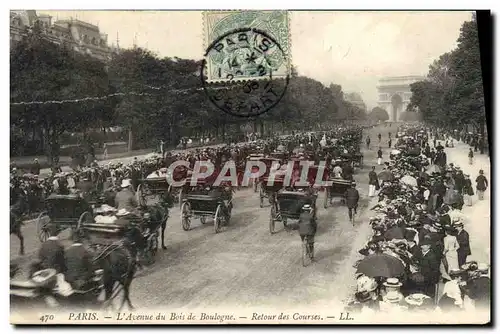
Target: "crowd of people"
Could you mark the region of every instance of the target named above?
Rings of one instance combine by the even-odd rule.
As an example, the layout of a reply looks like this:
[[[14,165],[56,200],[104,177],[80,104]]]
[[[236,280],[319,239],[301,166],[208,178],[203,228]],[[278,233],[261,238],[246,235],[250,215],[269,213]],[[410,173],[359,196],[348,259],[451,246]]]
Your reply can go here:
[[[471,205],[474,192],[470,176],[464,173],[460,167],[447,162],[446,154],[440,140],[445,138],[448,147],[453,147],[453,137],[441,135],[439,130],[429,131],[423,126],[409,126],[401,128],[397,136],[396,150],[391,151],[390,160],[384,163],[384,170],[377,175],[374,167],[369,175],[369,196],[379,196],[379,202],[373,209],[377,214],[369,219],[373,234],[364,247],[358,252],[364,256],[357,264],[357,290],[348,308],[363,312],[406,310],[419,311],[437,310],[442,312],[490,308],[490,296],[489,264],[475,262],[471,250],[468,232],[464,228],[465,217],[461,211],[464,205]],[[476,179],[477,200],[482,200],[488,183],[482,169]],[[433,142],[433,150],[428,146]]]

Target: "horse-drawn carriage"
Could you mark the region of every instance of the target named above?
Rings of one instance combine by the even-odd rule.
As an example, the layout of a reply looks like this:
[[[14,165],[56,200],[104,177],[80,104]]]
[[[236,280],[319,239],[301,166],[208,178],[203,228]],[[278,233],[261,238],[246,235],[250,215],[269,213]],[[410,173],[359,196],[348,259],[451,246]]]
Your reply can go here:
[[[212,186],[201,180],[197,180],[197,187],[191,187],[189,192],[184,196],[181,208],[181,221],[182,227],[185,231],[189,231],[191,227],[191,220],[199,218],[201,223],[205,224],[207,218],[212,218],[214,222],[214,227],[215,233],[221,232],[223,226],[227,226],[229,223],[233,206],[232,201],[232,187],[222,184],[216,187]]]
[[[37,234],[41,242],[46,241],[53,233],[58,234],[62,231],[69,228],[71,229],[72,233],[79,233],[82,224],[93,222],[93,210],[91,204],[89,203],[78,195],[70,194],[72,195],[50,195],[45,201],[45,210],[39,214],[36,224],[37,228]]]
[[[341,202],[345,204],[345,193],[350,186],[351,188],[352,180],[346,180],[338,178],[333,178],[328,181],[333,183],[325,188],[324,209],[328,208],[334,198],[341,198]]]
[[[316,206],[316,202],[317,194],[309,188],[291,191],[287,190],[280,190],[276,195],[276,202],[272,205],[270,213],[269,228],[271,234],[275,233],[275,225],[277,221],[282,222],[285,228],[288,226],[288,220],[298,220],[300,216],[302,208],[305,204],[309,204],[313,209],[313,216],[315,220],[317,211]]]
[[[161,195],[169,193],[171,189],[171,187],[167,179],[166,175],[157,175],[159,176],[148,177],[144,179],[139,180],[139,184],[137,187],[136,194],[137,202],[141,205],[146,205],[148,197]]]
[[[269,177],[271,170],[273,166],[280,163],[280,160],[275,158],[261,158],[260,161],[264,163],[266,167],[264,174],[254,181],[255,186],[260,185],[259,195],[260,201],[260,207],[262,208],[264,205],[264,199],[268,198],[270,205],[274,200],[274,194],[277,190],[281,189],[283,185],[283,181],[278,179],[272,181],[274,182],[269,182]]]
[[[98,249],[120,244],[122,241],[126,240],[132,248],[131,249],[132,253],[140,252],[142,260],[149,264],[153,263],[159,247],[160,226],[167,220],[166,212],[160,210],[152,214],[149,207],[143,207],[138,215],[117,216],[112,221],[86,223],[82,225],[82,233],[89,242],[92,247]]]

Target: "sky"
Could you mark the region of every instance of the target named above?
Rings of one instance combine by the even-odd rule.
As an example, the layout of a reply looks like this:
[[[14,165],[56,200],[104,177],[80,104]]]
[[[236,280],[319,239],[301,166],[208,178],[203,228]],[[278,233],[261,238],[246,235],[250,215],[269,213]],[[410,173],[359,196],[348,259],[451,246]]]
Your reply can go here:
[[[370,111],[376,105],[378,95],[376,87],[379,79],[386,76],[426,75],[430,64],[442,54],[451,50],[455,47],[462,23],[471,18],[471,12],[458,11],[450,12],[371,12],[299,11],[290,13],[290,22],[292,53],[292,62],[298,69],[299,74],[313,78],[327,85],[331,83],[340,84],[345,92],[358,92],[363,98]],[[135,45],[152,50],[162,56],[197,59],[202,59],[203,51],[203,26],[202,13],[198,11],[37,11],[37,13],[51,15],[54,19],[67,19],[73,17],[99,26],[101,32],[108,34],[108,44],[116,43],[118,33],[120,47],[125,48]]]

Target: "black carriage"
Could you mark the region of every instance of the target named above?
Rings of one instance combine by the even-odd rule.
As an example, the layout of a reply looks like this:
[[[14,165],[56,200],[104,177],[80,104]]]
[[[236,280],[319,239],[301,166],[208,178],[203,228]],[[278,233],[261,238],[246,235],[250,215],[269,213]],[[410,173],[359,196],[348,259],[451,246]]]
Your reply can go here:
[[[219,187],[215,188],[209,187],[209,189],[195,189],[186,194],[181,205],[181,221],[182,227],[185,231],[189,231],[191,227],[191,219],[200,218],[200,223],[205,224],[208,217],[214,219],[214,229],[216,234],[222,231],[222,227],[228,225],[231,217],[232,206],[232,189],[229,187]]]
[[[166,177],[155,177],[153,178],[148,178],[139,180],[139,184],[136,191],[137,202],[142,206],[145,206],[147,202],[147,198],[151,196],[156,196],[169,193],[171,189]]]
[[[248,161],[260,161],[265,158],[265,155],[260,153],[253,153],[248,156]],[[257,192],[258,179],[254,179],[252,185],[254,192]],[[254,172],[254,170],[251,171]]]
[[[363,167],[363,158],[364,158],[362,153],[361,152],[357,152],[352,155],[353,168],[354,167],[362,169]]]
[[[276,199],[275,197],[277,192],[283,188],[283,184],[284,182],[283,178],[276,178],[270,182],[270,178],[268,176],[261,178],[259,182],[260,186],[260,191],[259,195],[260,199],[260,207],[263,208],[264,206],[264,199],[267,198],[270,204],[273,205]]]
[[[71,228],[72,234],[79,233],[82,224],[93,222],[93,210],[90,204],[78,195],[72,195],[50,195],[45,201],[45,211],[41,212],[38,217],[36,222],[37,228],[37,234],[41,242],[45,241],[50,237],[52,232],[55,232],[55,236],[65,229]]]
[[[288,225],[288,220],[298,220],[301,214],[302,208],[305,204],[309,204],[313,209],[313,216],[315,220],[317,211],[316,206],[316,201],[317,195],[311,191],[307,190],[303,191],[295,191],[281,190],[276,195],[276,200],[275,204],[271,206],[269,225],[270,232],[271,234],[275,233],[275,225],[277,221],[281,221],[286,229]]]
[[[285,161],[288,157],[288,154],[284,152],[272,152],[271,154],[270,152],[270,157],[281,161]]]
[[[332,184],[325,187],[325,191],[324,208],[328,208],[334,198],[340,198],[343,205],[345,202],[345,192],[350,186],[351,188],[352,180],[347,180],[336,178],[334,178],[329,180]]]

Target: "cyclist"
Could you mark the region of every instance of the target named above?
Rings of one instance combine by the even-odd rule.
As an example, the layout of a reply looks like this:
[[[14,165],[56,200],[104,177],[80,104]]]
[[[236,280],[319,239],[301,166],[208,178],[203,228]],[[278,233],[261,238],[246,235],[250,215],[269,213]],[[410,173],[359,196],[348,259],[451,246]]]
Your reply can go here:
[[[313,213],[313,209],[310,204],[306,204],[302,207],[302,211],[299,217],[299,232],[302,242],[307,237],[307,244],[309,251],[311,255],[311,260],[314,260],[314,237],[316,233],[317,227],[317,223]]]

